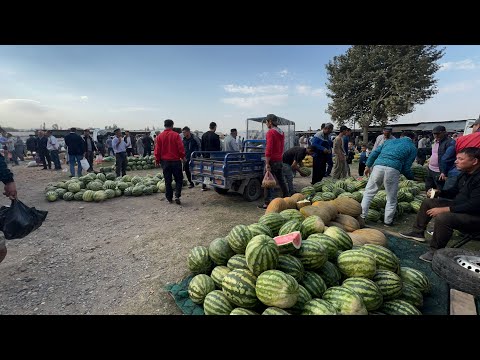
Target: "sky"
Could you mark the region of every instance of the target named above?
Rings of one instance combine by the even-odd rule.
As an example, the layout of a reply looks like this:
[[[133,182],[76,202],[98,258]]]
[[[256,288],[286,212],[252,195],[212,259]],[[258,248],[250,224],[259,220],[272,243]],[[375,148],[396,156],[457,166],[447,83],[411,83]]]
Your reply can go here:
[[[271,113],[295,121],[297,130],[315,129],[331,118],[325,111],[330,100],[326,95],[327,76],[325,66],[334,56],[344,54],[349,45],[301,45],[285,46],[203,45],[111,46],[104,45],[8,46],[0,45],[0,125],[23,129],[38,128],[44,124],[49,128],[56,123],[59,127],[102,128],[115,124],[126,129],[139,130],[147,127],[163,129],[163,120],[171,118],[178,127],[188,126],[193,130],[207,130],[209,122],[216,121],[218,131],[227,132],[230,128],[245,129],[245,120],[250,117],[259,117]],[[480,46],[474,45],[445,46],[445,56],[440,60],[441,68],[436,74],[439,92],[424,104],[415,106],[415,112],[399,118],[399,123],[469,119],[479,117],[480,81]]]

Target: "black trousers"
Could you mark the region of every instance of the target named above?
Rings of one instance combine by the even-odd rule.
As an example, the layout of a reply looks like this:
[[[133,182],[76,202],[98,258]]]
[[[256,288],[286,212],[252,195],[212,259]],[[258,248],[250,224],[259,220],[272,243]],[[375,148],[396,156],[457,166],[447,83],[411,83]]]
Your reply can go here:
[[[424,148],[419,148],[417,151],[417,155],[416,160],[418,164],[423,166],[426,160],[426,152]]]
[[[326,156],[319,156],[317,153],[313,158],[312,182],[311,183],[312,185],[322,180],[325,175],[326,169],[327,160],[328,160]]]
[[[179,161],[162,161],[161,164],[163,169],[163,173],[165,181],[166,191],[166,196],[167,200],[173,200],[172,175],[176,183],[175,194],[176,199],[181,197],[181,193],[183,182],[182,161],[178,160]]]
[[[359,163],[359,166],[358,170],[359,176],[363,176],[364,174],[365,169],[366,165],[366,163]]]
[[[126,150],[126,154],[129,156],[133,156],[133,148],[127,148]]]
[[[116,173],[117,177],[126,175],[127,160],[127,156],[126,152],[120,152],[115,154],[116,158]]]
[[[46,169],[47,167],[47,162],[48,164],[48,168],[50,169],[52,168],[51,163],[51,159],[50,154],[48,150],[40,150],[39,153],[40,158],[43,164],[43,168]]]
[[[93,171],[93,166],[94,152],[92,151],[87,151],[86,156],[87,162],[88,160],[90,167],[86,170],[89,172]]]
[[[150,148],[145,148],[144,151],[143,155],[144,157],[148,155],[149,156],[151,156],[152,149]]]
[[[190,184],[193,184],[192,180],[191,175],[189,164],[189,160],[188,160],[183,163],[183,167],[188,180]]]
[[[434,231],[430,245],[434,249],[438,249],[446,247],[455,229],[465,232],[471,232],[478,231],[478,225],[480,222],[480,214],[455,213],[447,212],[436,216],[434,226]],[[414,226],[414,230],[421,232],[425,231],[428,224],[432,218],[426,214],[427,210],[437,207],[446,207],[452,205],[452,200],[437,198],[432,199],[425,199],[422,203],[421,207],[417,215],[416,222]]]
[[[430,189],[430,188],[442,190],[443,186],[445,182],[443,181],[439,181],[438,178],[439,174],[440,176],[440,172],[438,172],[432,171],[429,167],[428,171],[427,176],[425,179],[425,186],[426,190]]]

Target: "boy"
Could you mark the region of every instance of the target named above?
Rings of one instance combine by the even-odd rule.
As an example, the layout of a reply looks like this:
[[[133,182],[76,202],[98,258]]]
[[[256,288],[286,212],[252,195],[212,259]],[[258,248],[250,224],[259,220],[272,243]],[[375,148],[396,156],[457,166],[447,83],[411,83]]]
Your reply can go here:
[[[358,170],[359,176],[363,176],[366,165],[367,157],[368,157],[366,144],[361,146],[361,151],[359,161],[359,166]]]

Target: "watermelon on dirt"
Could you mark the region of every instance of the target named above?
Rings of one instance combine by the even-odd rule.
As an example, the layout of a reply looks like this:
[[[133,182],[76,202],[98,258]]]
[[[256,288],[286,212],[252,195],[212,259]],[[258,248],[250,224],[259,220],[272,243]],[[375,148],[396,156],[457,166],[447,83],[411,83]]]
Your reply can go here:
[[[203,274],[199,274],[192,278],[189,284],[188,291],[189,296],[192,301],[197,304],[203,304],[204,300],[208,293],[215,290],[215,284],[211,277],[207,275]]]
[[[188,267],[193,274],[209,274],[213,266],[213,262],[211,260],[209,256],[208,249],[203,246],[198,246],[193,248],[190,252],[188,256]]]
[[[278,270],[268,270],[259,275],[256,284],[256,294],[258,299],[264,304],[268,306],[278,307],[283,309],[293,307],[297,301],[299,294],[299,284],[293,277]]]
[[[230,302],[227,296],[220,290],[215,290],[207,294],[204,300],[204,305],[203,303],[205,315],[229,315],[234,308]]]
[[[273,239],[278,247],[281,254],[294,253],[301,247],[302,241],[302,237],[300,231],[295,231],[288,234],[276,236]]]
[[[330,302],[323,299],[313,299],[309,301],[304,305],[303,313],[302,311],[301,315],[337,315],[338,313],[336,309]]]

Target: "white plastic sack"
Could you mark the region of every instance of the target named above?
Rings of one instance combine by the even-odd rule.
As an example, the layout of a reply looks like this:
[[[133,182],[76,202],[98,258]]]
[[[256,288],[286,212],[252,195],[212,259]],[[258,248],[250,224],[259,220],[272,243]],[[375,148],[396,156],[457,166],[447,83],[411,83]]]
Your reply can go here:
[[[28,161],[27,167],[35,167],[37,166],[37,162],[35,161],[30,161],[29,163]]]
[[[87,170],[90,168],[90,165],[87,159],[85,158],[84,158],[80,161],[82,168],[82,169]]]

